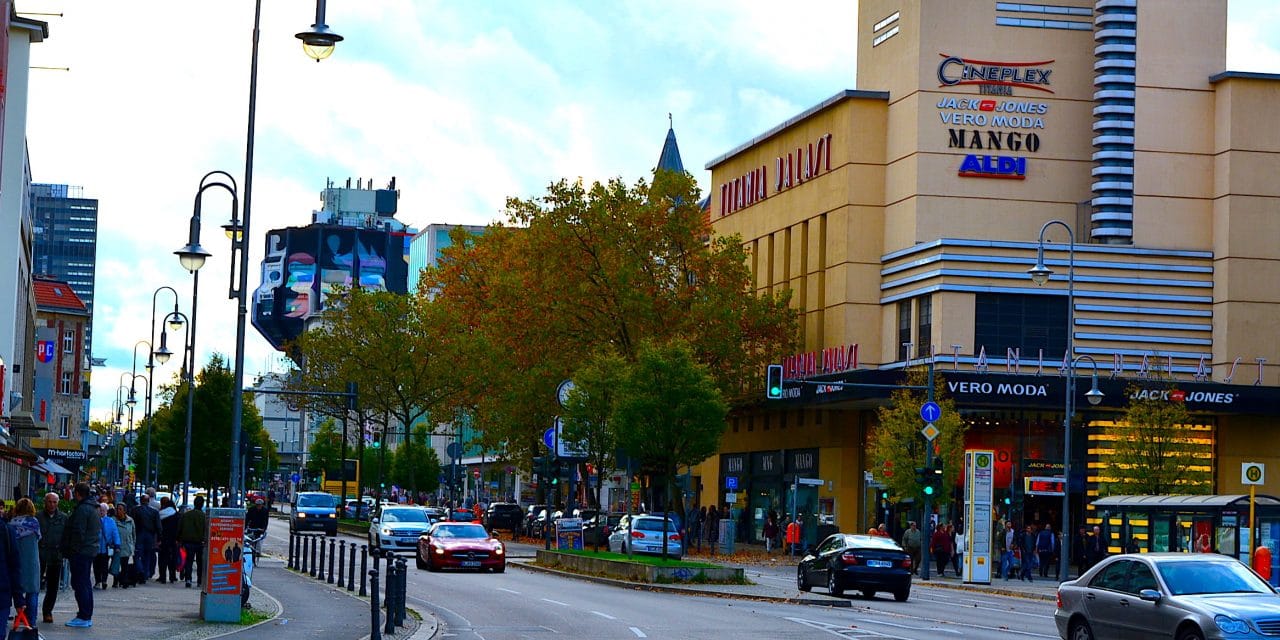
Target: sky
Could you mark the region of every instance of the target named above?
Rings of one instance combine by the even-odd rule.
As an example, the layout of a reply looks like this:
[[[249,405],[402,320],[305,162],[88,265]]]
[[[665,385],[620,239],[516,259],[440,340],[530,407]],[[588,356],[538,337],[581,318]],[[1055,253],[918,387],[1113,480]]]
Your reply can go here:
[[[382,188],[394,176],[401,193],[397,218],[418,229],[432,223],[485,224],[501,219],[506,197],[534,197],[559,178],[639,180],[655,166],[671,115],[686,169],[708,189],[706,162],[856,82],[856,1],[807,1],[800,12],[766,0],[517,1],[335,0],[327,6],[329,28],[345,37],[331,58],[319,63],[307,58],[294,34],[308,29],[315,15],[312,0],[267,0],[262,12],[250,240],[250,292],[259,285],[263,235],[266,229],[307,225],[327,179],[365,178]],[[31,65],[71,69],[32,69],[28,106],[28,142],[34,181],[78,185],[99,202],[98,268],[94,320],[94,355],[107,361],[93,372],[92,416],[109,415],[122,377],[144,368],[154,291],[166,285],[178,290],[187,313],[192,280],[172,252],[184,244],[199,179],[215,169],[243,179],[253,7],[251,0],[192,3],[167,0],[17,0],[18,12],[49,12],[49,39],[32,47]],[[200,273],[197,358],[234,353],[236,307],[228,297],[229,243],[218,227],[229,219],[230,199],[211,191],[203,200],[203,245],[214,254]],[[1280,72],[1280,1],[1230,0],[1227,68],[1242,71]],[[246,344],[246,382],[259,373],[287,367],[249,323]],[[155,371],[157,385],[171,381],[179,367],[177,357]],[[159,293],[158,314],[174,304],[168,292]]]

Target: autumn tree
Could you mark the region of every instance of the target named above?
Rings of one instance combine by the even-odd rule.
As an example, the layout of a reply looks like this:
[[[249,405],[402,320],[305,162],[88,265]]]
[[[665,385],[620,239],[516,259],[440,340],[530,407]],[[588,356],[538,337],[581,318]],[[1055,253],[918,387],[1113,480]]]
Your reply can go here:
[[[924,497],[923,488],[917,483],[914,469],[926,466],[927,442],[920,433],[925,425],[920,416],[920,408],[927,398],[928,371],[924,366],[908,369],[904,384],[918,389],[898,388],[891,393],[889,404],[878,409],[878,422],[870,431],[867,453],[868,464],[877,480],[887,487],[893,500],[914,499],[919,505]],[[946,385],[941,375],[934,374],[934,400],[941,408],[941,416],[934,424],[940,433],[933,442],[934,456],[943,462],[943,490],[932,498],[939,504],[948,504],[953,497],[949,488],[956,486],[963,467],[965,425],[952,399],[945,393]]]
[[[610,348],[627,362],[636,362],[640,343],[685,340],[694,360],[703,366],[723,396],[736,401],[750,394],[747,383],[758,386],[765,364],[794,349],[799,337],[795,311],[788,307],[789,292],[756,293],[740,237],[712,237],[695,182],[688,174],[658,172],[651,183],[626,184],[619,179],[588,185],[560,180],[539,198],[508,200],[506,224],[494,225],[477,237],[455,236],[455,245],[445,251],[439,266],[424,273],[418,290],[446,307],[469,354],[458,374],[468,379],[465,407],[483,425],[486,446],[506,442],[512,457],[527,459],[538,452],[540,437],[558,411],[554,390],[562,380],[575,377],[580,367],[596,353]]]
[[[1136,495],[1207,494],[1212,492],[1212,449],[1207,445],[1196,441],[1202,434],[1197,430],[1176,386],[1166,382],[1155,386],[1130,386],[1127,391],[1129,401],[1120,420],[1102,429],[1102,439],[1112,447],[1109,453],[1103,448],[1099,455],[1107,466],[1099,480],[1100,495]]]
[[[615,403],[628,366],[627,361],[611,349],[596,354],[574,373],[575,390],[569,394],[564,413],[564,426],[562,436],[574,449],[584,452],[588,460],[595,468],[597,476],[597,487],[603,487],[603,477],[615,467],[618,439],[613,418]]]

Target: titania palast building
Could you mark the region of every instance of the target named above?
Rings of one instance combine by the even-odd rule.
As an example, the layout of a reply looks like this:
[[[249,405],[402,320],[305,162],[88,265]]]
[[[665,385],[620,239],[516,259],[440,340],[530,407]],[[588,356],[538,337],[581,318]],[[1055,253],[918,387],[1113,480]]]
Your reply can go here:
[[[1187,431],[1201,447],[1217,493],[1239,493],[1242,460],[1269,462],[1280,472],[1280,238],[1280,76],[1226,71],[1226,0],[1053,0],[1052,4],[982,0],[861,0],[856,89],[843,91],[712,160],[711,222],[716,233],[742,235],[760,292],[789,288],[803,319],[803,352],[787,359],[787,378],[895,383],[907,359],[933,356],[969,426],[966,446],[996,451],[996,502],[1012,497],[1031,521],[1057,522],[1060,496],[1025,494],[1025,477],[1062,475],[1064,379],[1060,372],[1067,339],[1067,226],[1075,237],[1074,353],[1092,356],[1101,368],[1105,400],[1095,409],[1080,400],[1069,483],[1075,523],[1090,517],[1089,504],[1109,466],[1098,436],[1152,371],[1173,369],[1181,392],[1168,400],[1186,402],[1198,422]],[[878,464],[863,452],[880,398],[868,391],[803,385],[796,394],[732,417],[720,454],[700,467],[702,503],[723,503],[730,493],[757,530],[765,509],[784,510],[792,477],[820,478],[824,484],[803,491],[802,500],[849,532],[877,518],[863,474]],[[1045,262],[1056,273],[1044,287],[1029,280],[1041,227],[1051,220]],[[820,43],[797,46],[792,55],[823,55]],[[1280,493],[1279,479],[1261,492]]]

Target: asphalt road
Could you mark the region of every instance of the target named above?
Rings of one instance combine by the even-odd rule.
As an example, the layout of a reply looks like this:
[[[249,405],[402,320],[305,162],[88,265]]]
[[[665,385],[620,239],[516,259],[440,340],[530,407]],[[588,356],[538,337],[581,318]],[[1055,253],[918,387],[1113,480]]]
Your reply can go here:
[[[505,574],[418,571],[410,562],[409,606],[436,615],[442,626],[438,637],[465,640],[499,640],[529,638],[719,638],[775,640],[782,638],[873,638],[924,639],[1057,638],[1052,618],[1054,605],[1049,602],[915,585],[909,602],[898,603],[883,595],[869,601],[852,595],[850,608],[815,607],[652,592],[600,584],[509,567]],[[266,551],[283,555],[287,552],[287,523],[273,520]],[[777,580],[781,589],[795,589],[781,574],[752,576],[757,581]]]

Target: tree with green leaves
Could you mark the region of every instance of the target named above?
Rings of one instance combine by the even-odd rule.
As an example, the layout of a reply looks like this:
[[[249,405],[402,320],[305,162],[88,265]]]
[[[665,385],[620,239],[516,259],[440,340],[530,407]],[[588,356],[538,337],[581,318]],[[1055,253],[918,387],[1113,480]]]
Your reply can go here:
[[[894,502],[910,498],[920,505],[924,497],[923,488],[917,483],[914,469],[926,466],[927,443],[921,433],[925,425],[920,416],[920,407],[928,398],[925,389],[896,389],[891,393],[889,404],[878,409],[878,421],[869,434],[867,462],[876,479],[887,487]],[[940,432],[933,442],[934,456],[943,462],[943,490],[932,498],[936,504],[948,504],[952,498],[952,492],[947,489],[955,486],[962,471],[966,425],[959,415],[953,399],[946,394],[946,385],[941,374],[935,373],[935,401],[941,408],[941,417],[934,423]],[[913,367],[907,371],[904,385],[927,388],[928,375],[926,367]]]
[[[434,492],[439,486],[439,478],[441,471],[441,465],[436,451],[428,445],[429,429],[424,425],[419,425],[414,431],[412,437],[405,440],[395,451],[391,472],[391,476],[395,484],[410,491],[415,498],[419,491]]]
[[[338,469],[341,457],[341,433],[337,430],[333,419],[327,418],[320,422],[314,436],[313,442],[308,446],[308,459],[306,468],[313,473],[321,473],[326,471]]]
[[[615,402],[629,365],[623,357],[614,351],[607,349],[596,354],[574,373],[574,390],[568,397],[563,417],[564,423],[562,438],[573,448],[585,452],[587,459],[595,468],[597,476],[597,487],[603,487],[603,477],[615,467],[618,439],[613,420]],[[599,496],[594,494],[596,508],[600,506]]]
[[[689,346],[678,342],[660,344],[646,341],[639,344],[635,363],[627,369],[625,377],[619,388],[611,421],[615,424],[620,447],[665,481],[667,510],[677,505],[674,492],[678,467],[700,464],[717,451],[724,428],[728,407],[706,366],[698,362]],[[664,535],[663,556],[667,551],[667,541]]]
[[[1099,478],[1099,491],[1102,496],[1119,495],[1209,494],[1213,489],[1213,453],[1211,444],[1196,442],[1199,435],[1192,426],[1193,420],[1175,385],[1166,383],[1153,387],[1130,386],[1127,390],[1129,401],[1120,420],[1102,429],[1102,439],[1112,447],[1109,453],[1102,444],[1099,456],[1106,465]]]

